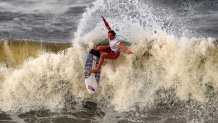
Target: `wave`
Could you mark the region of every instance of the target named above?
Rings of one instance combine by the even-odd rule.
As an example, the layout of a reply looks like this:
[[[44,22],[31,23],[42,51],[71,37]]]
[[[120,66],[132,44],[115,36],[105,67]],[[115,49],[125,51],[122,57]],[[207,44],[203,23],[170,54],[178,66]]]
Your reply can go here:
[[[0,4],[0,10],[5,11],[19,12],[40,13],[51,13],[58,14],[63,13],[69,10],[69,8],[85,6],[86,6],[92,1],[86,0],[88,1],[61,1],[55,0],[51,2],[52,1],[46,1],[48,0],[42,1],[34,1],[22,0],[18,2],[10,1],[2,1]]]
[[[51,53],[44,53],[35,58],[30,59],[16,69],[1,69],[1,104],[0,106],[2,110],[13,110],[19,108],[34,108],[42,106],[53,109],[64,106],[65,99],[64,98],[67,93],[71,93],[77,102],[87,98],[91,98],[104,104],[101,100],[106,99],[108,103],[118,111],[127,111],[139,107],[143,109],[156,103],[158,99],[169,96],[165,91],[174,90],[169,94],[174,94],[171,100],[175,100],[185,101],[194,100],[203,104],[210,101],[212,94],[217,93],[217,89],[218,87],[216,83],[217,79],[216,74],[218,70],[216,58],[217,58],[217,41],[213,39],[199,39],[195,38],[191,39],[187,38],[177,38],[172,35],[168,35],[162,32],[150,39],[145,36],[145,34],[141,35],[141,40],[136,44],[132,44],[130,48],[134,52],[134,56],[128,56],[122,52],[120,57],[115,61],[107,60],[102,69],[102,74],[100,86],[96,95],[89,95],[84,85],[83,74],[83,70],[86,54],[91,47],[97,42],[106,37],[107,36],[103,34],[97,38],[94,33],[73,41],[73,48],[68,48],[65,52],[61,52],[57,54]],[[213,106],[217,106],[215,102]],[[216,99],[216,96],[211,99]]]
[[[69,106],[73,106],[76,104],[80,104],[87,100],[95,102],[105,110],[112,110],[123,114],[130,112],[127,117],[133,115],[132,117],[143,117],[148,112],[160,112],[165,113],[166,111],[192,119],[193,118],[212,117],[217,115],[217,101],[218,87],[217,83],[218,79],[217,75],[218,69],[218,65],[217,40],[212,38],[194,38],[178,37],[155,27],[156,33],[151,33],[143,29],[147,27],[151,30],[155,25],[159,26],[152,18],[147,26],[131,20],[127,23],[123,24],[127,15],[131,18],[132,16],[125,13],[120,15],[121,16],[110,15],[110,9],[104,7],[106,6],[120,7],[115,5],[117,1],[113,2],[99,1],[94,2],[96,3],[84,13],[79,25],[76,35],[72,42],[72,46],[58,53],[44,52],[33,58],[26,60],[17,68],[8,68],[0,67],[0,109],[4,111],[10,111],[15,112],[20,111],[25,112],[31,110],[44,109],[49,109],[57,112]],[[124,35],[132,45],[128,47],[134,52],[134,55],[129,56],[122,52],[120,57],[116,61],[106,60],[102,68],[101,81],[97,93],[93,95],[89,95],[85,87],[83,76],[83,71],[87,53],[90,49],[107,37],[107,34],[103,32],[103,26],[97,18],[102,13],[109,14],[108,20],[119,34]],[[33,48],[32,53],[41,46],[29,43],[27,47]],[[49,47],[43,48],[48,50],[52,45],[45,45]],[[95,22],[98,25],[90,25]],[[138,0],[137,6],[141,3]],[[61,48],[65,48],[70,45],[64,46]],[[126,7],[131,7],[131,3]],[[149,20],[149,17],[144,19]]]
[[[41,41],[27,40],[21,40],[7,39],[4,39],[0,40],[1,47],[0,48],[0,62],[2,65],[4,64],[9,67],[14,67],[18,66],[24,62],[26,60],[31,57],[37,57],[40,53],[45,52],[50,52],[57,53],[69,47],[71,47],[71,43],[48,42]]]

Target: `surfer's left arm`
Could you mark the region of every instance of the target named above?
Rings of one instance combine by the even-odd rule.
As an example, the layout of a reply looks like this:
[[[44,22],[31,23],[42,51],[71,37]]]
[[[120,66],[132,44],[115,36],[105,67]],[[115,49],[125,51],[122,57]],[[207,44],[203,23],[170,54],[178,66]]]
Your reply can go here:
[[[129,49],[119,42],[117,45],[118,47],[124,51],[126,52],[124,53],[131,54],[135,54],[133,52],[129,50]]]

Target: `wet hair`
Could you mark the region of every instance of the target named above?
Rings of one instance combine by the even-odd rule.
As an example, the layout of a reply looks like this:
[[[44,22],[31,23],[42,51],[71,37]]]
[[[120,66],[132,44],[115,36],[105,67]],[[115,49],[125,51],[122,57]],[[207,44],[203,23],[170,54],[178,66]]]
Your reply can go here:
[[[113,34],[114,37],[116,35],[115,31],[111,30],[110,30],[107,32]]]

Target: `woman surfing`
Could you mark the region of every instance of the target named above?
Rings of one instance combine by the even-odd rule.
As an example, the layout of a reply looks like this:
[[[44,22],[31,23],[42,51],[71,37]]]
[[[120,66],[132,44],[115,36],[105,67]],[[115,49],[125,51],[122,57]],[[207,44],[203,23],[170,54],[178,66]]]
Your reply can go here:
[[[103,16],[101,16],[102,20],[103,20],[104,24],[108,31],[109,45],[110,46],[98,46],[92,50],[96,51],[100,51],[103,52],[100,56],[99,63],[96,68],[92,69],[91,72],[93,73],[97,73],[100,69],[104,61],[104,59],[109,59],[114,60],[118,58],[120,54],[120,49],[121,49],[126,52],[125,53],[129,54],[133,54],[134,53],[129,50],[128,49],[128,48],[121,44],[120,40],[117,38],[116,34],[111,28]]]

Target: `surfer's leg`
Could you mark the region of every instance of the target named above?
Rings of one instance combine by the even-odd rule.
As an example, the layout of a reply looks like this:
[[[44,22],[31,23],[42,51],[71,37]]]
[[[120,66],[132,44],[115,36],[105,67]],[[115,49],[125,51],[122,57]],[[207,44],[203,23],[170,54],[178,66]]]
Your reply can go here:
[[[102,53],[102,55],[100,57],[99,62],[96,68],[91,70],[92,74],[93,73],[99,72],[98,71],[101,67],[104,61],[104,59],[113,59],[111,60],[117,59],[120,54],[119,52],[117,53],[112,52],[110,53]]]
[[[91,70],[92,73],[94,73],[98,72],[102,65],[104,61],[104,59],[108,58],[110,55],[111,54],[106,53],[102,53],[102,55],[100,57],[99,62],[96,68]]]
[[[92,50],[94,50],[98,51],[109,52],[110,51],[110,47],[108,46],[97,46],[97,47]]]

